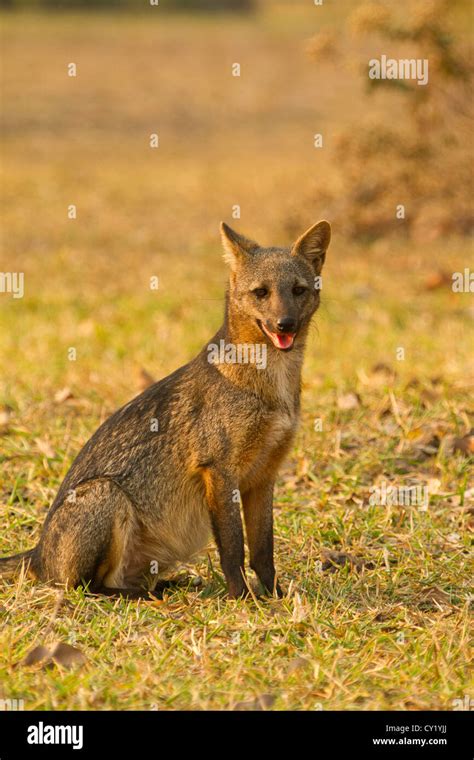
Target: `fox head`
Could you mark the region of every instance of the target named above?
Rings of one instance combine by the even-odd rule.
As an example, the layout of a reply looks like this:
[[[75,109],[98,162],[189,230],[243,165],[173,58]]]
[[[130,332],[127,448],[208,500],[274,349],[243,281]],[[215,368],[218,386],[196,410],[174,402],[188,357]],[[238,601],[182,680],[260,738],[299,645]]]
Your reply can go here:
[[[320,304],[320,277],[331,235],[331,227],[327,221],[321,221],[311,227],[289,248],[264,248],[234,231],[225,222],[220,225],[225,258],[231,269],[228,296],[228,319],[232,328],[238,323],[240,328],[245,325],[245,338],[247,342],[261,343],[262,339],[279,351],[289,351],[305,337],[311,319]]]

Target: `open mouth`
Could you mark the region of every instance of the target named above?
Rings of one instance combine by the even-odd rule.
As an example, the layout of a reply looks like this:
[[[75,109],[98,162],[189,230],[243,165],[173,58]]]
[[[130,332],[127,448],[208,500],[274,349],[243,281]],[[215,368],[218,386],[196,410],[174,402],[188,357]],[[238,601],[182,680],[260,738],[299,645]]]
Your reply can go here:
[[[292,349],[296,335],[296,333],[278,333],[272,332],[259,320],[257,320],[257,323],[264,334],[269,337],[275,347],[280,350],[284,351],[288,351]]]

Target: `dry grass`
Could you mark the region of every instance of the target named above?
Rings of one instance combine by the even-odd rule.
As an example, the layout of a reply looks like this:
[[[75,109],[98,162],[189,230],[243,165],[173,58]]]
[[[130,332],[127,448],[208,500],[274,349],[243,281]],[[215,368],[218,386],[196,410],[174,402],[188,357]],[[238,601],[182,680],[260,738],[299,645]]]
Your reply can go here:
[[[57,592],[22,579],[1,587],[1,697],[25,699],[25,708],[92,709],[225,709],[263,705],[277,709],[453,709],[453,700],[470,693],[468,618],[472,573],[468,552],[474,499],[467,456],[453,450],[453,441],[470,430],[470,354],[473,314],[468,295],[451,292],[449,274],[468,266],[468,244],[453,238],[425,246],[381,242],[367,250],[341,238],[336,229],[325,272],[323,302],[308,349],[301,432],[278,484],[275,509],[277,563],[287,595],[282,601],[227,602],[215,550],[189,571],[202,585],[185,582],[160,603],[116,601],[70,592],[58,600]],[[241,204],[242,218],[235,226],[264,243],[285,243],[326,211],[318,205],[318,189],[331,179],[331,151],[314,151],[311,138],[321,123],[329,132],[347,118],[346,102],[356,80],[320,80],[302,50],[316,23],[303,9],[286,19],[282,10],[254,21],[233,19],[224,36],[216,20],[167,19],[154,26],[139,18],[80,17],[12,18],[5,21],[7,121],[5,173],[5,249],[0,270],[25,272],[25,298],[2,297],[0,402],[12,408],[0,440],[1,551],[6,554],[34,545],[47,509],[74,455],[106,414],[138,392],[140,367],[160,378],[190,358],[210,336],[221,318],[226,275],[216,234],[219,218],[231,219],[232,204]],[[89,664],[78,669],[15,667],[33,645],[65,640],[85,652]],[[369,505],[370,488],[383,481],[398,486],[418,484],[430,489],[429,508]],[[345,552],[371,566],[321,570],[324,549]],[[431,290],[425,282],[442,269],[449,281]],[[80,76],[69,81],[64,65],[76,60]],[[68,222],[65,208],[76,202],[79,219]],[[160,133],[160,149],[147,147],[150,132]],[[234,60],[243,63],[240,81],[229,74]],[[151,275],[160,276],[159,292],[148,289]],[[55,393],[68,386],[72,397],[55,401]],[[343,409],[348,394],[356,394],[353,408]],[[70,346],[77,348],[77,361],[67,361]]]

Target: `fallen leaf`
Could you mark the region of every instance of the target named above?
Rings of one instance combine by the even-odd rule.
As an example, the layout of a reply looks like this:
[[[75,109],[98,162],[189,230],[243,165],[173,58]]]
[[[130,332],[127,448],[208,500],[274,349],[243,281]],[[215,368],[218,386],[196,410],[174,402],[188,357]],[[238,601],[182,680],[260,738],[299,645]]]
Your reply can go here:
[[[372,374],[376,374],[385,376],[386,378],[395,379],[397,376],[397,372],[389,365],[383,362],[379,362],[372,366],[371,370],[370,370]]]
[[[165,604],[165,601],[162,599],[153,598],[155,599],[145,600],[147,607],[158,607],[161,605]]]
[[[460,543],[461,539],[461,538],[460,534],[456,533],[451,533],[446,536],[446,541],[451,544],[456,544]]]
[[[441,395],[441,391],[436,389],[430,389],[424,388],[421,392],[419,398],[425,408],[430,408],[440,399]]]
[[[462,437],[455,438],[453,444],[453,452],[461,452],[469,456],[470,455],[474,454],[474,429],[471,429],[471,431]]]
[[[451,604],[451,596],[446,592],[435,586],[433,586],[423,590],[418,596],[419,601],[422,605],[428,603],[429,605],[436,604],[443,605]]]
[[[67,400],[72,398],[73,396],[72,392],[71,392],[70,388],[66,387],[64,387],[56,392],[54,396],[54,398],[55,402],[59,403],[63,403]]]
[[[353,392],[349,392],[349,393],[338,396],[337,401],[337,405],[340,410],[351,410],[357,408],[361,405],[361,400],[358,394]]]
[[[420,450],[425,454],[429,456],[436,454],[439,450],[441,441],[438,435],[434,435],[429,441],[420,446]]]
[[[392,618],[394,614],[390,611],[381,611],[375,615],[373,619],[376,622],[384,622]]]
[[[409,430],[406,435],[407,440],[418,440],[422,438],[423,438],[425,431],[421,428],[416,428]]]
[[[323,571],[329,570],[331,572],[336,572],[337,567],[341,567],[349,563],[352,569],[359,571],[365,568],[373,570],[374,564],[361,558],[357,558],[347,553],[333,550],[322,549],[322,555],[323,559],[322,568]]]
[[[287,668],[287,674],[289,675],[294,673],[299,670],[306,668],[312,663],[306,658],[302,657],[298,657],[290,661]]]
[[[424,289],[429,291],[441,288],[452,284],[452,276],[447,272],[443,270],[438,270],[430,273],[426,276],[424,284]]]
[[[82,321],[78,324],[77,331],[80,336],[87,337],[92,336],[96,328],[95,322],[91,319],[87,319]]]
[[[74,666],[83,666],[87,661],[85,655],[77,648],[65,643],[57,642],[51,649],[41,645],[34,647],[24,658],[19,664],[22,666],[29,666],[41,664],[43,668],[59,665],[66,668],[70,668]]]
[[[87,658],[85,656],[78,648],[63,642],[58,642],[54,647],[52,653],[52,661],[66,668],[70,668],[74,666],[82,666],[87,662]]]
[[[263,711],[271,708],[274,703],[276,699],[273,695],[269,694],[263,694],[258,696],[252,700],[239,702],[234,705],[233,710],[248,711]]]
[[[41,453],[48,458],[51,459],[55,457],[55,453],[50,443],[44,439],[36,438],[35,441],[37,447],[40,453]]]
[[[19,664],[23,666],[30,666],[42,663],[51,659],[51,654],[50,650],[42,645],[38,645],[29,651],[27,654]]]

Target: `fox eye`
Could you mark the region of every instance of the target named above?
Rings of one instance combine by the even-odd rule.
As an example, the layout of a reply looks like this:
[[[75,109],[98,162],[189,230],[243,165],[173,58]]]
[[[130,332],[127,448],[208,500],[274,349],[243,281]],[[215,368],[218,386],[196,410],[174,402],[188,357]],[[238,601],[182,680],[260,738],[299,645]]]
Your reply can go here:
[[[261,288],[257,288],[252,291],[255,296],[260,299],[265,298],[268,294],[268,289],[265,287],[259,287]]]
[[[304,286],[300,286],[296,285],[298,286],[294,286],[292,291],[294,296],[301,296],[306,291],[306,287]]]

